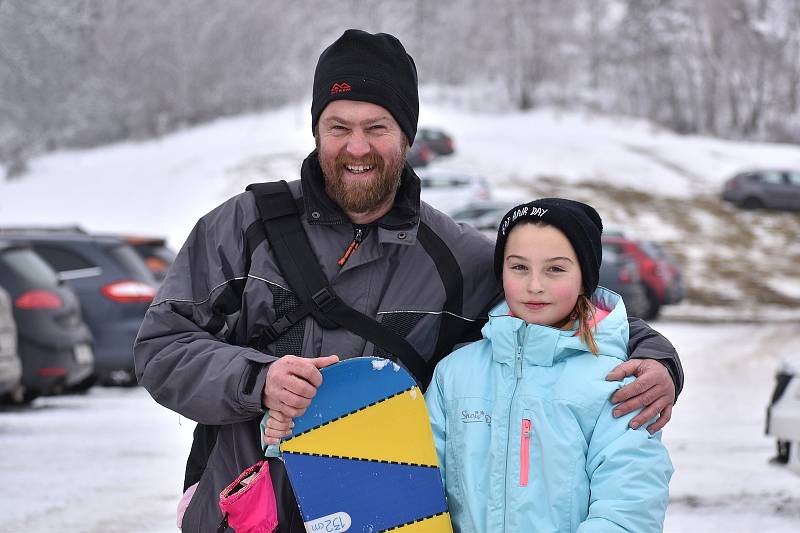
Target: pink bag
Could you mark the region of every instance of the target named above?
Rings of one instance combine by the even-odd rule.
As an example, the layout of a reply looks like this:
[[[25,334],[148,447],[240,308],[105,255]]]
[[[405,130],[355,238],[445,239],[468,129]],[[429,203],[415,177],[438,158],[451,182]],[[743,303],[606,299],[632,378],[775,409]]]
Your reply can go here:
[[[238,533],[272,533],[278,524],[276,500],[267,461],[261,461],[243,471],[236,479],[220,493],[220,508],[227,522],[228,526]]]

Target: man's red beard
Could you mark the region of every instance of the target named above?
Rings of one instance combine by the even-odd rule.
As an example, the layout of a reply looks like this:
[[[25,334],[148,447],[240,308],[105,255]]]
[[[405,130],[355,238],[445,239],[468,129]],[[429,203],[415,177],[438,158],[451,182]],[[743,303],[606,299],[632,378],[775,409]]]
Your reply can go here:
[[[345,212],[366,213],[384,203],[388,198],[393,197],[399,187],[401,174],[404,166],[406,146],[402,146],[392,159],[387,161],[373,150],[363,158],[353,158],[345,154],[339,154],[333,161],[323,159],[320,153],[319,161],[325,178],[326,192]],[[347,165],[374,166],[375,176],[371,179],[344,181],[343,176]]]

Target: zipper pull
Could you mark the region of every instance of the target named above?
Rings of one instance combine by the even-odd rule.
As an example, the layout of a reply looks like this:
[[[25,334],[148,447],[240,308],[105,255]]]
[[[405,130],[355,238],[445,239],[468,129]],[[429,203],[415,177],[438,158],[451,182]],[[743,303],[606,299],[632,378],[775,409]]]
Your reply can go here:
[[[341,268],[345,264],[352,254],[359,246],[363,240],[365,234],[365,230],[364,226],[360,226],[354,225],[354,237],[352,242],[350,243],[345,251],[343,256],[339,259],[337,263]]]
[[[515,374],[517,379],[521,378],[522,376],[522,348],[520,345],[517,350],[516,359],[516,370]]]
[[[520,486],[527,486],[529,478],[530,456],[530,440],[532,425],[531,420],[526,418],[522,420],[522,425],[520,451]]]

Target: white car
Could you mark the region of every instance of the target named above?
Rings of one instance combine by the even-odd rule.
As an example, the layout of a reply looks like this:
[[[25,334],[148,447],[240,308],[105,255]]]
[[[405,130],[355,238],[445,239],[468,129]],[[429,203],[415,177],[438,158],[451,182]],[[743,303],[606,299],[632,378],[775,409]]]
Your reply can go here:
[[[785,358],[776,374],[776,385],[772,396],[771,403],[767,410],[766,433],[777,439],[777,455],[773,462],[786,465],[800,475],[800,357]]]
[[[486,180],[481,177],[456,171],[437,169],[426,169],[416,171],[421,181],[421,199],[444,213],[450,214],[473,202],[480,200],[488,200],[490,196],[490,191]]]

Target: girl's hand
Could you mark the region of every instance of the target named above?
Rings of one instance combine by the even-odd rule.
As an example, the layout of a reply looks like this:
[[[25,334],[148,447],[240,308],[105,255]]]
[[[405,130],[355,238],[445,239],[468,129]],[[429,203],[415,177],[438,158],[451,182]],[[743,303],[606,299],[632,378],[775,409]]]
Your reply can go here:
[[[289,436],[294,425],[293,419],[276,410],[270,409],[268,413],[269,416],[266,425],[265,432],[263,437],[266,445],[273,445],[278,444],[283,437]]]

